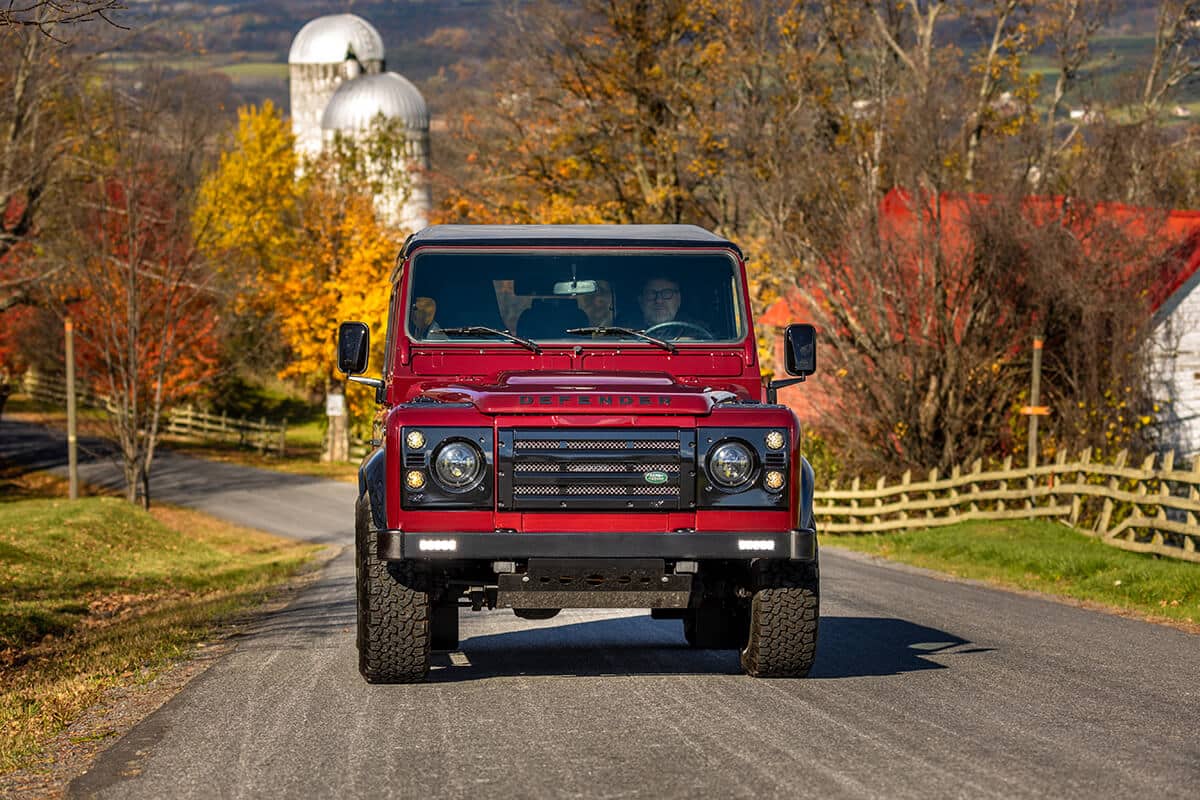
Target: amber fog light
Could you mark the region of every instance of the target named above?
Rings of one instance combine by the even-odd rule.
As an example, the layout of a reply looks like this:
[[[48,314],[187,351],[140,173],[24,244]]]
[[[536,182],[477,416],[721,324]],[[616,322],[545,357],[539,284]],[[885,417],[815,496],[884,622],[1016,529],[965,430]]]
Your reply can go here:
[[[406,438],[406,443],[409,448],[416,450],[424,447],[426,441],[422,432],[418,430],[414,430],[407,433]]]
[[[426,482],[425,474],[421,471],[417,470],[411,470],[406,475],[406,484],[409,488],[414,490],[423,488]]]
[[[765,438],[765,442],[768,449],[775,450],[781,449],[784,445],[785,441],[783,433],[779,431],[770,431]]]
[[[764,479],[765,486],[769,489],[774,491],[780,489],[784,483],[784,476],[782,472],[773,470],[766,473]]]

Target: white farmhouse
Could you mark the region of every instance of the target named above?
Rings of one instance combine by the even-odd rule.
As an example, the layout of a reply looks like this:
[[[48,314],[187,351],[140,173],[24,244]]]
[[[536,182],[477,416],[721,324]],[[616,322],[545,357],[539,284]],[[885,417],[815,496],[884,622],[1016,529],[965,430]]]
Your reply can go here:
[[[1200,211],[1176,211],[1171,214],[1169,222],[1191,230],[1176,252],[1184,266],[1169,294],[1156,311],[1154,321],[1156,397],[1164,406],[1164,448],[1176,450],[1177,455],[1194,455],[1200,453]]]

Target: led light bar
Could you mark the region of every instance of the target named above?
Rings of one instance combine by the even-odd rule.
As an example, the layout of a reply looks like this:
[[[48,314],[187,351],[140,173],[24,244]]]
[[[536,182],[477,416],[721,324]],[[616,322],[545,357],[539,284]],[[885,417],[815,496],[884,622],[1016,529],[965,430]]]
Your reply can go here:
[[[770,539],[738,539],[738,549],[741,551],[773,551],[775,548],[775,541]]]
[[[444,552],[451,551],[455,551],[457,547],[457,542],[452,539],[420,539],[417,547],[421,551],[440,551]]]

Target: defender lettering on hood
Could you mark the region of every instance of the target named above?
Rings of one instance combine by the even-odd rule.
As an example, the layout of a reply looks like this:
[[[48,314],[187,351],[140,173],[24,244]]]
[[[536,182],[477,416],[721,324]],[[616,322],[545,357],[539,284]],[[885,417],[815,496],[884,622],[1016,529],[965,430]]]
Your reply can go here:
[[[663,395],[642,395],[638,396],[624,395],[572,395],[568,394],[554,395],[545,394],[541,395],[519,395],[519,405],[526,406],[536,405],[547,406],[615,406],[619,407],[642,406],[671,406],[672,397]]]

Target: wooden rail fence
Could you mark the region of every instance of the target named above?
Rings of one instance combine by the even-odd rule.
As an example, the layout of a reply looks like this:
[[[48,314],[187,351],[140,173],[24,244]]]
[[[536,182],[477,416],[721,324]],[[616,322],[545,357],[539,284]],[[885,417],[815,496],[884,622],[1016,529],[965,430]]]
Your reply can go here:
[[[283,455],[286,451],[287,419],[278,424],[268,423],[265,417],[255,420],[207,413],[188,406],[165,409],[162,431],[169,434],[187,436],[209,440],[234,441],[243,446],[251,446],[262,452]],[[60,376],[27,375],[24,389],[37,401],[61,406],[66,400],[65,380]],[[77,400],[82,405],[113,411],[107,397],[98,396],[81,386],[77,388]]]
[[[23,385],[25,392],[40,403],[56,405],[64,405],[66,401],[66,392],[65,379],[60,376],[47,377],[30,372],[25,375]],[[88,388],[82,385],[77,385],[76,392],[77,402],[82,406],[108,409],[110,405],[107,397],[97,395]]]
[[[1200,454],[1178,469],[1174,452],[1148,457],[1138,466],[1129,466],[1127,451],[1121,451],[1110,465],[1093,460],[1090,448],[1071,458],[1063,451],[1053,463],[1014,470],[1008,458],[1000,469],[984,470],[978,459],[968,468],[955,467],[949,476],[940,478],[935,469],[922,480],[913,481],[911,471],[890,486],[882,477],[871,487],[864,487],[857,477],[844,489],[836,481],[814,495],[819,530],[840,533],[885,532],[911,528],[934,527],[970,520],[1021,519],[1043,517],[1059,519],[1118,548],[1200,562]]]
[[[260,451],[283,455],[286,450],[287,418],[283,419],[279,425],[268,423],[264,416],[257,421],[244,418],[231,418],[223,413],[218,415],[204,412],[188,406],[169,409],[166,414],[166,422],[163,428],[165,433],[226,441],[234,441],[243,446],[252,446]]]

